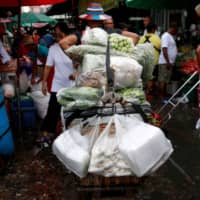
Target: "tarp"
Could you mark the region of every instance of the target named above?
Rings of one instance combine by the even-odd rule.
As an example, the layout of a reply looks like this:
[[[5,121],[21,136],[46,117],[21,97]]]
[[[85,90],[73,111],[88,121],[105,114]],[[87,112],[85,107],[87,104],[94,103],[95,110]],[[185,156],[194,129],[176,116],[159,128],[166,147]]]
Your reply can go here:
[[[37,13],[30,12],[26,13],[22,13],[21,16],[21,24],[22,26],[26,26],[30,27],[33,25],[31,24],[38,23],[46,23],[54,25],[57,21],[54,19],[50,17],[45,15],[46,14]],[[17,15],[13,17],[12,18],[13,21],[17,21],[18,20],[18,16]]]
[[[180,0],[182,1],[176,0],[126,0],[126,4],[129,8],[130,7],[141,9],[185,9],[195,7],[199,2],[199,0]]]
[[[96,1],[92,0],[79,0],[78,6],[79,14],[81,14],[85,13],[87,8],[89,4],[94,2],[97,3],[101,3],[101,4],[104,9],[104,11],[106,11],[119,6],[119,0],[94,0]]]

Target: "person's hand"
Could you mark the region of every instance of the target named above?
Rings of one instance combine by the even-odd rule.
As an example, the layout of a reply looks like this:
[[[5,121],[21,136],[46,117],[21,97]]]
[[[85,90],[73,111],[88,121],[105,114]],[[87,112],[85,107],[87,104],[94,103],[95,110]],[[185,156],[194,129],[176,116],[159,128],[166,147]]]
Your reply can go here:
[[[32,85],[37,84],[41,81],[41,78],[37,78],[37,79],[33,76],[32,75],[31,82]]]
[[[43,95],[45,95],[46,97],[47,93],[47,83],[43,81],[42,84],[42,91]]]
[[[167,63],[167,69],[170,70],[173,66],[171,63]]]
[[[15,59],[11,60],[8,62],[8,67],[17,67],[17,60]]]

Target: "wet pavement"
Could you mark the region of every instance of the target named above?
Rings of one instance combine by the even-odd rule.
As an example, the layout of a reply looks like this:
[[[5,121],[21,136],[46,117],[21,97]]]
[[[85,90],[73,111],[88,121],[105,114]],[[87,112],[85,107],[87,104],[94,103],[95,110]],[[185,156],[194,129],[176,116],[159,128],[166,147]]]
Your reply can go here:
[[[171,157],[175,163],[168,161],[157,171],[139,184],[134,184],[127,187],[123,187],[123,190],[115,191],[104,191],[98,190],[98,193],[93,187],[90,193],[78,192],[79,180],[76,176],[68,172],[52,153],[50,147],[36,154],[32,138],[34,138],[34,131],[25,132],[24,142],[23,146],[16,137],[16,152],[12,161],[8,163],[5,173],[0,175],[0,200],[65,200],[88,199],[98,200],[96,199],[106,200],[110,199],[115,200],[200,200],[200,130],[195,130],[195,125],[199,115],[199,110],[195,104],[180,104],[171,115],[172,117],[166,124],[165,128],[166,132],[174,147],[174,152]],[[155,111],[159,106],[154,105]]]

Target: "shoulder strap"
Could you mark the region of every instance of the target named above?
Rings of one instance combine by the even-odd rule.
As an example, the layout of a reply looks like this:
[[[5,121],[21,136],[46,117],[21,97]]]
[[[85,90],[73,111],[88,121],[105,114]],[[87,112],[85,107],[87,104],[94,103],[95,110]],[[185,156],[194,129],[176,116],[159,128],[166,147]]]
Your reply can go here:
[[[145,35],[145,39],[144,43],[148,43],[146,42],[151,43],[149,39],[150,39],[151,36],[149,35]]]
[[[145,38],[144,43],[148,43],[147,42],[152,44],[155,50],[159,52],[157,53],[160,53],[160,49],[158,48],[154,45],[153,45],[151,41],[150,42],[151,35],[145,35]]]

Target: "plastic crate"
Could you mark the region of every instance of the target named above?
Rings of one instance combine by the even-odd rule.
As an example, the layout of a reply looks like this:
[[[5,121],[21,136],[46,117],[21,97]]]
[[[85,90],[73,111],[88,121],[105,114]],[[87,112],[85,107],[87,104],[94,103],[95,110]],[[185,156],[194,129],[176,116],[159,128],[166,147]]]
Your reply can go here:
[[[36,108],[33,106],[29,106],[31,107],[20,107],[20,109],[21,123],[22,128],[34,128],[36,125]],[[18,127],[19,120],[18,119],[18,108],[13,104],[11,108],[13,123],[13,125],[15,128]]]
[[[21,95],[19,101],[20,99],[20,107],[24,108],[25,107],[33,107],[34,105],[33,99],[30,97],[26,95]],[[14,107],[17,107],[18,103],[18,99],[16,98],[12,100],[12,103]]]

